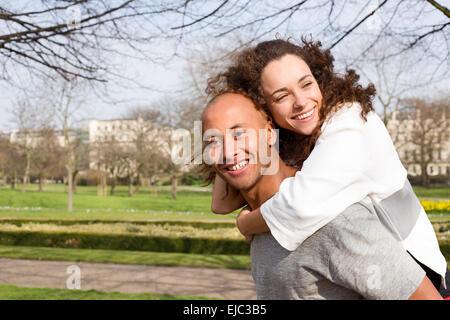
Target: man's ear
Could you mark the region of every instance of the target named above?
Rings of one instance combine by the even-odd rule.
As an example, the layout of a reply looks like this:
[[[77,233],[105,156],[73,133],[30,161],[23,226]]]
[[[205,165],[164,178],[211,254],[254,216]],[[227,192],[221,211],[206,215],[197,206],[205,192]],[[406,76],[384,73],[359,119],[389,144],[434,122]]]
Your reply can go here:
[[[275,126],[272,121],[268,120],[266,124],[266,129],[268,130],[267,135],[268,140],[269,142],[269,146],[271,147],[276,144],[277,140],[278,137],[277,132],[275,129]]]

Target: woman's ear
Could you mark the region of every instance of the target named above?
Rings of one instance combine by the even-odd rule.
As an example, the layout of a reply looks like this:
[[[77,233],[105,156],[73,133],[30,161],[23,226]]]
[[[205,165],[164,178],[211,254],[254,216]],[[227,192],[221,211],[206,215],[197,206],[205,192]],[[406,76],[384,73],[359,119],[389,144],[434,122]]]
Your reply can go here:
[[[267,135],[269,143],[270,148],[271,147],[276,144],[278,136],[275,126],[272,121],[268,121],[266,125],[266,129],[268,130]]]

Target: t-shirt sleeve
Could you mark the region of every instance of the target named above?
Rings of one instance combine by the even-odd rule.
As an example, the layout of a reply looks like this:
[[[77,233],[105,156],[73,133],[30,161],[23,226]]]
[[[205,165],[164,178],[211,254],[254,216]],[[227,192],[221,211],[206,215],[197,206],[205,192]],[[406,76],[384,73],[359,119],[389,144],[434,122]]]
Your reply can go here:
[[[279,192],[263,204],[260,209],[263,216],[275,239],[287,250],[294,250],[309,236],[333,219],[348,206],[361,200],[369,193],[371,186],[365,175],[370,162],[368,149],[370,146],[365,139],[363,132],[364,121],[360,115],[360,108],[354,107],[346,108],[339,111],[324,128],[311,154],[304,163],[301,171],[297,172],[294,177],[285,179],[280,186]]]
[[[419,266],[402,246],[384,228],[374,214],[370,214],[368,210],[361,206],[360,210],[342,214],[344,219],[340,219],[340,223],[334,224],[327,241],[326,247],[329,258],[328,267],[330,281],[354,291],[367,299],[398,300],[406,300],[416,291],[425,276],[425,271]]]

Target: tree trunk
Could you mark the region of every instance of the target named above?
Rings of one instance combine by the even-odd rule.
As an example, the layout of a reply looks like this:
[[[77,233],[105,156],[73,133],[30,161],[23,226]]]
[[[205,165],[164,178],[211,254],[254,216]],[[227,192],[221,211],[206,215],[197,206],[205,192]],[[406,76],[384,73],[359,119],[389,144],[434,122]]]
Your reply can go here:
[[[105,171],[102,176],[102,192],[103,196],[106,196],[107,194],[107,174]]]
[[[423,186],[425,187],[429,187],[429,179],[427,169],[427,164],[422,164],[421,167],[421,181]]]
[[[73,186],[72,188],[73,183],[72,178],[73,180],[72,169],[69,165],[68,167],[68,189],[67,187],[68,193],[68,201],[67,210],[70,212],[74,211],[73,210]]]
[[[26,191],[27,184],[29,179],[30,163],[30,159],[31,157],[29,152],[27,152],[26,155],[26,166],[24,175],[23,180],[22,189],[22,193],[25,193]]]
[[[100,170],[98,170],[98,174],[97,187],[97,196],[102,196],[103,189],[102,186],[102,174]]]
[[[177,176],[172,176],[172,184],[171,191],[172,197],[175,201],[177,197],[177,186],[178,180]]]
[[[111,180],[111,186],[110,195],[114,195],[115,194],[116,180],[116,176],[113,176]]]
[[[67,175],[68,183],[67,187],[68,197],[67,210],[70,212],[74,211],[73,210],[73,174],[74,170],[73,159],[73,155],[69,147],[67,150],[68,160],[66,167],[67,169]]]
[[[136,182],[135,191],[133,192],[138,193],[140,188],[141,178],[140,174],[138,173],[137,177],[136,178]]]
[[[14,190],[16,189],[17,183],[17,174],[15,170],[12,178],[11,181],[11,189]]]
[[[99,171],[99,174],[97,188],[97,195],[100,196],[106,196],[106,176],[105,172]]]
[[[77,194],[77,175],[79,171],[77,170],[76,169],[72,175],[73,177],[72,179],[73,183],[72,188],[73,194]]]
[[[39,192],[42,192],[43,190],[43,176],[41,175],[39,175]]]
[[[133,195],[133,179],[131,175],[129,175],[129,184],[128,197],[132,197]]]

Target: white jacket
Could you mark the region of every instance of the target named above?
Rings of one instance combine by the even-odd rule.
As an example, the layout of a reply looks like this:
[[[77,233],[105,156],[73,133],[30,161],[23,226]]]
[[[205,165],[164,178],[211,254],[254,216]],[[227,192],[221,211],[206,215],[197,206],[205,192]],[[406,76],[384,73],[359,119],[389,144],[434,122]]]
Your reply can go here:
[[[374,209],[380,220],[414,257],[429,268],[441,275],[444,281],[447,267],[446,261],[440,250],[434,230],[424,210],[407,180],[407,173],[400,160],[387,130],[384,124],[374,111],[367,114],[367,122],[361,118],[361,106],[355,103],[346,105],[330,117],[322,126],[322,132],[312,152],[303,164],[302,168],[294,177],[285,179],[281,184],[279,192],[261,206],[261,212],[275,239],[286,249],[293,251],[308,237],[332,220],[345,209],[356,202],[362,202]]]

